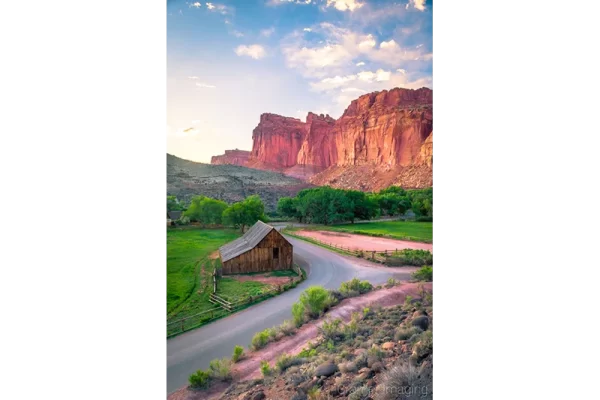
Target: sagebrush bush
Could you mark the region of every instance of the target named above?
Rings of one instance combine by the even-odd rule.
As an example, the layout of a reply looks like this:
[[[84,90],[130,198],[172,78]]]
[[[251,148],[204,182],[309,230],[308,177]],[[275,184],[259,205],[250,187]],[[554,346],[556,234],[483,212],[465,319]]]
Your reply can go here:
[[[190,375],[188,379],[190,386],[194,388],[204,388],[208,386],[210,382],[210,377],[209,373],[203,370],[199,370],[192,374]]]
[[[431,394],[427,380],[421,377],[421,370],[404,361],[400,361],[383,374],[381,385],[384,388],[402,388],[405,393],[413,393],[414,398],[419,398],[430,399]],[[399,398],[396,391],[392,391],[383,390],[377,392],[376,400],[395,400]]]
[[[238,345],[237,344],[234,348],[234,349],[232,357],[232,361],[235,363],[242,357],[244,352],[244,348],[242,346]]]
[[[262,331],[255,334],[252,339],[251,346],[254,350],[257,350],[262,348],[268,344],[270,340],[270,329],[267,329]]]
[[[433,277],[433,270],[432,266],[429,266],[425,265],[418,270],[412,273],[412,277],[417,280],[420,281],[428,281],[428,282],[432,281]]]
[[[366,280],[362,281],[354,277],[351,281],[343,282],[340,286],[339,291],[345,298],[358,296],[357,295],[366,293],[372,290],[373,288],[372,284]]]
[[[369,398],[371,393],[371,390],[369,386],[363,385],[353,390],[351,394],[348,396],[348,400],[364,400]]]
[[[429,330],[422,333],[418,338],[416,343],[413,347],[413,354],[419,359],[423,358],[432,353],[433,351],[433,339],[432,335],[434,334]]]
[[[404,249],[393,253],[389,260],[395,265],[414,265],[412,266],[433,265],[433,256],[431,252],[427,250],[415,249]]]
[[[216,359],[211,361],[209,367],[208,372],[211,378],[217,379],[219,380],[226,381],[231,379],[231,361],[225,358],[223,359]]]
[[[293,335],[296,330],[294,321],[288,320],[281,324],[279,328],[282,333],[287,336]]]
[[[298,302],[293,304],[292,308],[292,312],[294,323],[296,327],[300,327],[305,321],[305,317],[306,309],[303,303]]]
[[[415,326],[411,326],[409,327],[401,327],[397,329],[394,335],[394,339],[397,341],[402,340],[407,340],[413,336],[413,335],[421,333],[421,329]]]
[[[267,361],[263,360],[262,360],[260,364],[260,368],[261,372],[264,377],[270,376],[272,372],[272,370],[269,365]]]
[[[275,363],[275,367],[276,365],[278,371],[281,372],[285,372],[286,369],[295,365],[300,365],[303,361],[298,357],[291,356],[287,354],[283,354],[278,357],[276,362]]]
[[[343,334],[340,328],[342,321],[338,318],[333,320],[327,320],[323,321],[323,322],[319,328],[319,331],[325,340],[336,340],[340,337],[343,337]]]
[[[300,297],[300,303],[302,303],[311,318],[315,318],[319,317],[321,313],[325,311],[331,303],[330,294],[326,289],[321,286],[311,286],[302,293]]]

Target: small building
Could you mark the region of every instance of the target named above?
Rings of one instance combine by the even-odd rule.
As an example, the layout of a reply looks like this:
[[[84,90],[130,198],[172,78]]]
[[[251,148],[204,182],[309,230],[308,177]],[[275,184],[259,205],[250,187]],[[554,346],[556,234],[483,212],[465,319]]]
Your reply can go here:
[[[175,221],[180,219],[182,215],[182,211],[178,210],[176,211],[168,211],[167,216],[167,225],[174,225],[174,223]]]
[[[285,270],[293,268],[293,247],[274,227],[259,221],[241,237],[221,247],[219,250],[222,263],[222,275],[255,272],[265,272],[277,270]]]

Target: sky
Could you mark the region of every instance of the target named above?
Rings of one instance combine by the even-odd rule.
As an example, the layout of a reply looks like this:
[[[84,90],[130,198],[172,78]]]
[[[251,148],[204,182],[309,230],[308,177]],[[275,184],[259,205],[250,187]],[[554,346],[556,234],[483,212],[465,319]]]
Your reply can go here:
[[[352,100],[365,93],[398,87],[416,89],[422,87],[432,88],[432,16],[433,0],[376,1],[372,0],[236,0],[216,2],[167,0],[167,152],[188,160],[209,163],[211,156],[221,154],[227,149],[252,150],[252,131],[259,122],[261,114],[266,112],[298,118],[304,121],[309,111],[339,118]]]

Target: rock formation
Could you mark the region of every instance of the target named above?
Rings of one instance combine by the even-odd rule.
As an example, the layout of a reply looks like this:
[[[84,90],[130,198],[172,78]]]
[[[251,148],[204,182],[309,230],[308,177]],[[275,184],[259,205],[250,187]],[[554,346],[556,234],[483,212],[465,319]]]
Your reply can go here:
[[[265,113],[261,115],[259,124],[253,131],[253,146],[249,166],[262,169],[266,169],[279,170],[297,165],[297,156],[306,136],[306,124],[300,120],[295,118],[285,117],[274,114]]]
[[[306,126],[307,134],[304,142],[297,156],[297,164],[302,165],[313,166],[325,168],[336,164],[337,160],[336,142],[335,137],[331,134],[336,121],[328,115],[323,116],[323,114],[319,115],[309,112],[306,118]]]
[[[225,154],[211,157],[211,164],[216,165],[234,165],[245,166],[248,162],[251,153],[250,151],[242,150],[234,149],[236,150],[225,150]]]
[[[338,121],[327,115],[308,113],[305,123],[298,119],[271,114],[262,114],[258,125],[253,132],[253,148],[246,166],[253,168],[278,171],[320,185],[368,190],[375,190],[395,184],[410,188],[427,187],[432,185],[433,113],[432,105],[433,93],[431,89],[423,88],[416,90],[396,88],[363,95],[352,101]]]

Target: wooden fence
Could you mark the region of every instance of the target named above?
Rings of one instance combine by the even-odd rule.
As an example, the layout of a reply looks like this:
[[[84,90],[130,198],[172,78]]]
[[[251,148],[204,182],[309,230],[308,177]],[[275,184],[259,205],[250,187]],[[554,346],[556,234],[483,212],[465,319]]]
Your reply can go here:
[[[210,295],[209,300],[216,307],[197,314],[192,315],[173,322],[167,323],[167,338],[196,328],[214,320],[218,319],[237,311],[244,307],[274,296],[294,287],[304,279],[301,269],[295,264],[293,270],[300,276],[291,278],[289,283],[276,286],[272,289],[255,296],[247,296],[234,299],[230,299],[216,293],[217,291],[217,274],[215,270],[212,275],[213,279],[213,291]]]

